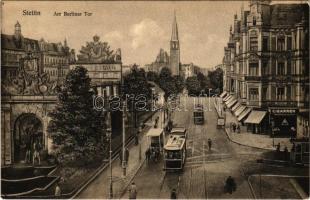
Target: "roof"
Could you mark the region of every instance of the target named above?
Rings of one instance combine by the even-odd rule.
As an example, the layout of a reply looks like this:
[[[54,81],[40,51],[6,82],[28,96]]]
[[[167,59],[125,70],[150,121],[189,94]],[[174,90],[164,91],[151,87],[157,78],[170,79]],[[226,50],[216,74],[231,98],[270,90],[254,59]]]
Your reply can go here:
[[[227,95],[227,92],[225,91],[219,96],[222,98]]]
[[[301,22],[303,17],[304,17],[304,19],[308,21],[309,15],[309,6],[306,4],[274,4],[270,6],[270,13],[266,10],[263,15],[263,23],[272,25],[273,26],[279,25],[283,25],[287,26],[294,25]]]
[[[1,34],[1,41],[2,49],[15,50],[24,51],[28,50],[29,47],[31,51],[38,51],[40,50],[39,46],[38,41],[33,39],[25,38],[22,37],[18,40],[12,35]]]
[[[150,137],[155,137],[159,136],[163,133],[163,129],[159,128],[152,128],[147,132],[147,136]]]
[[[248,117],[244,122],[244,123],[259,124],[265,116],[267,112],[265,111],[260,111],[252,110],[252,111]]]
[[[232,98],[234,97],[231,95],[227,95],[223,100],[223,101],[227,101]]]
[[[178,28],[176,19],[176,15],[174,12],[174,18],[172,26],[172,30],[171,41],[178,41],[179,40],[178,37]]]
[[[228,100],[224,103],[227,105],[236,100],[233,96],[231,98],[227,99]]]
[[[178,150],[182,149],[185,143],[185,138],[181,137],[183,136],[175,135],[170,135],[166,144],[164,147],[165,150]]]

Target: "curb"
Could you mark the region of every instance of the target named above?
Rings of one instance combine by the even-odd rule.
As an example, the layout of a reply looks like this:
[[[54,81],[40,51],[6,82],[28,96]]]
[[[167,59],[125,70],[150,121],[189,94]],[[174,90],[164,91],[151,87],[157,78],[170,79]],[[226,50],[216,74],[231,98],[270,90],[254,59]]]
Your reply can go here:
[[[71,199],[74,199],[78,195],[92,182],[109,166],[109,163],[104,163],[104,166],[101,166],[95,174],[78,190],[75,194],[71,196]],[[153,115],[157,113],[157,110],[151,114],[144,120],[143,119],[143,124],[146,120],[147,122]],[[133,143],[133,138],[131,138],[129,142],[126,144],[126,148],[127,147]],[[112,162],[118,158],[118,154],[117,154],[113,156]],[[135,174],[134,177],[138,171],[141,167],[140,165],[138,169],[138,170]],[[142,163],[143,164],[145,159],[145,157]],[[132,179],[131,179],[129,183],[130,183]],[[128,186],[127,184],[126,189]]]
[[[228,139],[232,142],[239,145],[252,148],[263,150],[275,150],[273,149],[265,148],[252,146],[245,144],[232,140],[228,133],[227,129],[225,127],[224,129],[226,130],[224,130]]]
[[[300,186],[296,181],[295,179],[290,178],[289,180],[292,185],[298,194],[301,198],[301,199],[305,199],[309,198],[309,197]]]
[[[134,174],[129,180],[128,182],[123,189],[122,188],[121,194],[119,198],[120,200],[122,197],[126,192],[128,187],[137,174],[140,170],[142,166],[143,166],[146,159],[145,157],[144,157],[136,172]]]

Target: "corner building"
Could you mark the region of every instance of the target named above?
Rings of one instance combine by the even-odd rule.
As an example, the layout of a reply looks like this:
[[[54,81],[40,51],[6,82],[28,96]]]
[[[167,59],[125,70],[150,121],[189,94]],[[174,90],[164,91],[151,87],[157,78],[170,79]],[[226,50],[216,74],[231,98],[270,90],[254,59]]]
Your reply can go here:
[[[225,101],[228,106],[233,112],[240,122],[247,124],[249,130],[255,133],[269,133],[285,135],[292,134],[289,130],[293,127],[294,129],[298,128],[297,119],[298,112],[305,112],[309,113],[309,42],[309,8],[307,4],[271,4],[271,1],[265,0],[261,1],[253,0],[250,3],[250,11],[245,11],[242,6],[240,20],[235,14],[233,27],[230,28],[230,37],[226,47],[223,62],[225,67],[224,88],[227,93]],[[227,99],[231,96],[230,100]]]

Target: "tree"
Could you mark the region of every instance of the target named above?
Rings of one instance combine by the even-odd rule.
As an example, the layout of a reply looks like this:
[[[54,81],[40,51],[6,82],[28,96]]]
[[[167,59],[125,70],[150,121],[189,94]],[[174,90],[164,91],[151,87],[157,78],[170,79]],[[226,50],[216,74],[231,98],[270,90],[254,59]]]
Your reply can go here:
[[[211,71],[209,72],[208,76],[210,80],[211,86],[214,89],[219,89],[221,92],[223,88],[223,70],[219,68],[215,69],[217,70]]]
[[[198,71],[197,78],[199,81],[201,86],[201,90],[207,90],[207,85],[208,87],[207,82],[207,78],[203,73],[199,72]]]
[[[186,84],[188,92],[191,95],[198,95],[200,94],[200,90],[201,88],[200,83],[197,77],[195,76],[191,77],[188,77],[186,81]]]
[[[166,101],[170,95],[178,93],[177,92],[177,90],[175,82],[172,77],[172,75],[170,69],[166,67],[163,67],[161,71],[159,77],[159,85],[161,88],[165,93],[164,97]]]
[[[177,93],[181,93],[183,91],[184,87],[185,86],[183,77],[179,76],[173,76],[173,79],[175,83]]]
[[[159,77],[157,73],[152,71],[148,71],[147,74],[147,79],[148,81],[152,81],[156,83],[158,82],[158,79]]]
[[[52,139],[54,149],[59,161],[63,164],[69,164],[73,163],[77,164],[86,165],[95,161],[102,160],[107,152],[107,144],[105,131],[105,119],[101,111],[95,110],[93,106],[93,97],[96,93],[91,87],[91,80],[87,74],[87,70],[83,67],[78,66],[67,74],[63,87],[58,91],[58,101],[56,107],[49,115],[51,118],[48,128],[49,135]]]
[[[151,89],[150,85],[147,80],[145,71],[143,69],[139,69],[137,65],[133,65],[131,72],[124,77],[124,95],[126,95],[122,98],[127,98],[127,104],[129,108],[129,109],[132,113],[132,116],[134,120],[134,124],[136,128],[137,126],[137,111],[142,111],[143,109],[146,110],[148,106],[148,102],[151,98]]]

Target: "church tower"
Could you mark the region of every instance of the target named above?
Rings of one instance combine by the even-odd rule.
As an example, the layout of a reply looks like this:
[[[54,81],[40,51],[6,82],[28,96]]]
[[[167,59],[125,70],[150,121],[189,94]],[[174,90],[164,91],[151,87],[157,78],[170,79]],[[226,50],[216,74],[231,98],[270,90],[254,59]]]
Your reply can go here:
[[[172,26],[172,32],[170,44],[170,69],[172,73],[172,75],[180,75],[179,71],[180,65],[180,50],[178,34],[178,28],[176,20],[176,15],[174,12],[174,18]]]

